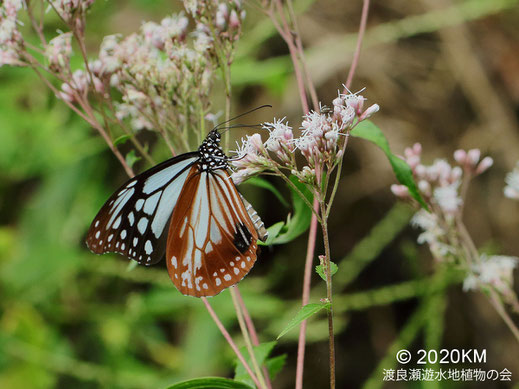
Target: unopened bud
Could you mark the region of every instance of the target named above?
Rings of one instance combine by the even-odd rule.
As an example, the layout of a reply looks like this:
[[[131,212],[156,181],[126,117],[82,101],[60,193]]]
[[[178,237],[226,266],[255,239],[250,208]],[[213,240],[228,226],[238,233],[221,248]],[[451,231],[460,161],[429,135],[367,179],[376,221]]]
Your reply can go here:
[[[493,159],[490,157],[488,156],[484,158],[483,159],[479,164],[476,170],[476,174],[480,174],[484,172],[488,169],[493,165]]]

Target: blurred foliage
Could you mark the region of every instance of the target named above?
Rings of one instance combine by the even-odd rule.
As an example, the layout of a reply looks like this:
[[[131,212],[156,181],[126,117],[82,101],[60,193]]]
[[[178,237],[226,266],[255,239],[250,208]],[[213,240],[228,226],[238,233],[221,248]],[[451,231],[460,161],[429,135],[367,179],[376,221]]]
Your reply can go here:
[[[88,226],[101,204],[124,179],[124,172],[98,136],[59,101],[28,70],[2,67],[0,71],[0,378],[0,388],[162,388],[197,376],[233,376],[233,355],[199,300],[179,295],[169,280],[163,263],[153,268],[128,268],[128,261],[112,254],[95,258],[82,243]],[[364,94],[383,108],[376,124],[384,131],[395,153],[419,139],[432,159],[448,155],[457,147],[484,146],[496,160],[493,176],[474,189],[467,218],[479,243],[517,255],[518,209],[501,201],[502,177],[518,158],[516,113],[519,105],[519,68],[516,56],[519,38],[517,1],[472,1],[444,2],[439,10],[428,1],[416,2],[392,1],[373,4],[356,87],[369,86]],[[339,387],[382,388],[382,369],[396,368],[395,352],[402,348],[467,348],[488,349],[488,368],[511,369],[514,378],[519,377],[518,348],[495,313],[479,297],[461,293],[459,275],[437,271],[433,277],[428,252],[414,243],[416,234],[406,227],[412,211],[402,205],[395,205],[388,188],[395,179],[382,153],[352,140],[330,226],[333,255],[338,267],[334,280]],[[274,116],[300,117],[289,56],[272,25],[251,7],[233,70],[236,113],[267,102],[275,105],[275,112],[261,113],[254,120],[269,120]],[[303,235],[287,245],[264,247],[260,260],[240,288],[265,345],[276,337],[299,310],[306,239]],[[337,86],[344,81],[353,48],[361,2],[296,1],[296,11],[311,10],[301,17],[303,39],[308,49],[308,62],[323,103],[334,99]],[[90,51],[95,52],[103,35],[119,32],[127,33],[137,29],[142,20],[155,20],[180,8],[180,4],[147,0],[96,2],[87,27]],[[327,379],[327,322],[318,314],[308,324],[305,387],[321,387]],[[298,331],[290,331],[262,355],[270,357],[275,369],[287,362],[274,383],[276,388],[293,387]],[[288,209],[267,190],[244,185],[243,190],[269,226],[284,219]],[[225,292],[210,301],[231,333],[239,334],[229,293]],[[471,56],[480,56],[493,89],[478,88],[480,74],[472,68]],[[322,279],[314,273],[311,303],[317,303],[324,294]],[[461,57],[447,45],[458,38],[473,50]],[[470,385],[459,382],[450,386],[458,388],[505,388],[507,383]],[[290,196],[279,182],[270,182],[286,199]],[[59,24],[51,20],[45,33],[51,36]],[[153,147],[152,133],[141,133],[142,140]],[[166,154],[162,145],[153,149],[158,160]],[[459,76],[468,71],[473,79],[468,85]],[[215,95],[215,108],[223,107],[222,95]],[[386,387],[418,387],[397,383]],[[480,108],[482,97],[489,111]]]

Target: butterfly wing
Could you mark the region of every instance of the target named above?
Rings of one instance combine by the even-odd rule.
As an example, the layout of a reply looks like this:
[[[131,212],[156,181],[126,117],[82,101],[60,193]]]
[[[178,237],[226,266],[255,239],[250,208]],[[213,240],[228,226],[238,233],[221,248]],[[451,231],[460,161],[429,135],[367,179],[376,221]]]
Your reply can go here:
[[[258,232],[242,200],[227,171],[220,169],[212,171],[191,172],[182,191],[171,219],[166,250],[167,267],[171,279],[181,293],[197,297],[206,296],[213,296],[243,279],[253,266],[256,260]]]
[[[198,153],[186,153],[166,161],[152,168],[129,180],[118,189],[103,206],[92,223],[88,232],[86,240],[87,245],[92,252],[99,254],[110,252],[117,252],[137,261],[141,264],[150,265],[159,261],[163,258],[165,251],[165,235],[168,223],[183,187],[198,158]]]

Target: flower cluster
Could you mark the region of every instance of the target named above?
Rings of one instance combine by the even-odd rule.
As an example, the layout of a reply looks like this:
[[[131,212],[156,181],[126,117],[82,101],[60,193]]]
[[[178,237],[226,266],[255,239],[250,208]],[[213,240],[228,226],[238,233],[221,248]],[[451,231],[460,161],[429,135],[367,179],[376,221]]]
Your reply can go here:
[[[482,159],[480,150],[474,149],[468,151],[458,150],[454,152],[454,159],[458,166],[451,166],[446,160],[440,159],[435,160],[430,166],[422,163],[421,159],[422,147],[418,142],[411,147],[405,149],[404,156],[406,161],[411,168],[420,193],[429,208],[430,212],[422,209],[417,212],[412,219],[411,224],[423,230],[417,239],[420,244],[427,243],[434,257],[438,260],[456,260],[463,250],[458,244],[456,219],[461,216],[464,201],[462,188],[466,188],[470,179],[475,176],[482,173],[492,166],[493,160],[489,156]],[[407,200],[411,200],[408,188],[402,185],[392,185],[391,190],[396,196]]]
[[[481,153],[479,149],[466,150],[456,150],[453,156],[457,166],[452,166],[446,161],[442,159],[437,159],[430,165],[424,165],[421,160],[422,147],[418,143],[411,147],[405,149],[404,158],[411,168],[421,196],[428,205],[429,210],[421,209],[414,215],[410,224],[423,230],[418,237],[418,244],[427,243],[435,259],[440,262],[446,262],[462,268],[466,273],[464,284],[464,290],[483,290],[491,288],[497,292],[501,298],[516,309],[519,305],[512,288],[513,280],[513,270],[517,265],[518,259],[514,257],[479,254],[463,224],[462,217],[464,198],[470,179],[484,172],[492,166],[493,160],[489,157],[481,158]],[[399,185],[392,185],[391,190],[397,197],[413,201],[406,186]]]
[[[285,169],[296,176],[302,182],[312,185],[316,184],[316,171],[325,167],[329,173],[339,164],[344,151],[345,138],[356,124],[378,111],[379,107],[375,104],[363,111],[364,98],[357,94],[340,94],[333,102],[333,111],[321,106],[320,112],[312,111],[304,116],[300,127],[301,131],[299,136],[295,138],[293,129],[284,119],[275,119],[271,122],[263,124],[263,129],[268,130],[269,138],[263,143],[259,134],[255,134],[244,139],[236,152],[237,156],[232,163],[236,170],[232,176],[235,183],[239,184],[251,176],[263,171],[269,171],[278,174],[281,169]],[[299,151],[306,161],[303,167],[299,168],[296,161],[295,151]]]
[[[516,166],[512,172],[508,173],[505,180],[506,184],[504,191],[504,195],[509,198],[519,200],[519,161]]]
[[[70,72],[70,59],[72,52],[72,47],[71,43],[72,39],[72,32],[61,34],[52,39],[48,44],[45,51],[45,55],[49,63],[49,67],[52,71],[57,72],[63,72],[67,73]]]
[[[518,307],[518,301],[513,289],[513,271],[517,266],[519,258],[510,256],[505,256],[497,255],[489,256],[482,254],[479,262],[473,265],[471,269],[472,273],[464,280],[463,288],[465,291],[474,290],[483,290],[487,288],[491,288],[495,290],[504,298],[506,302],[512,306]]]
[[[432,165],[427,166],[421,163],[422,146],[417,142],[413,147],[406,148],[404,153],[406,161],[413,171],[413,175],[421,195],[431,208],[441,214],[448,221],[458,214],[463,205],[463,198],[461,197],[460,190],[465,179],[467,181],[474,176],[482,173],[492,166],[493,162],[492,157],[486,157],[480,160],[481,154],[480,149],[473,149],[468,151],[462,150],[458,150],[454,152],[454,158],[458,166],[452,166],[446,161],[442,159],[435,160]],[[396,196],[406,199],[410,198],[409,192],[407,187],[402,185],[392,185],[391,190]]]
[[[127,122],[133,130],[150,129],[166,130],[181,129],[197,125],[199,114],[207,111],[209,104],[209,95],[213,80],[213,74],[216,64],[214,41],[208,26],[198,23],[194,31],[189,31],[189,19],[182,13],[166,17],[159,22],[144,22],[139,31],[126,37],[119,35],[106,36],[100,47],[98,58],[88,62],[88,68],[75,71],[70,79],[63,83],[58,96],[70,102],[78,102],[78,98],[86,96],[90,93],[99,94],[107,101],[113,101],[114,97],[109,92],[116,89],[122,100],[111,103],[115,113],[115,117],[120,123]],[[70,54],[70,34],[61,34],[51,41],[46,51],[49,66],[55,71],[68,69]],[[184,115],[174,115],[181,111]]]
[[[0,67],[3,65],[23,65],[23,62],[20,57],[19,53],[20,49],[23,44],[23,40],[18,28],[19,21],[18,18],[18,11],[26,5],[22,0],[5,0],[0,3]]]
[[[50,5],[67,24],[72,28],[76,28],[80,31],[83,31],[85,26],[84,17],[87,10],[91,7],[95,0],[49,0]]]
[[[201,25],[215,29],[218,37],[231,43],[237,40],[240,34],[242,23],[246,14],[243,9],[241,0],[234,0],[217,3],[213,1],[205,0],[184,0],[184,6],[187,12]]]

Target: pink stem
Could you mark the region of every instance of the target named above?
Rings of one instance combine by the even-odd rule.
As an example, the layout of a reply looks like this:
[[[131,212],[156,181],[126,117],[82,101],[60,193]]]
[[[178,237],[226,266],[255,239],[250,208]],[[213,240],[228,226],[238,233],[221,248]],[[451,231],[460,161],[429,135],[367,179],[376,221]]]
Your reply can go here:
[[[259,341],[255,327],[248,311],[245,304],[241,294],[237,285],[236,284],[235,289],[236,295],[238,299],[239,304],[242,310],[243,314],[249,333],[251,337],[252,342],[255,346],[259,345]]]
[[[219,319],[217,315],[208,301],[206,297],[201,297],[201,299],[205,305],[208,311],[212,318],[224,337],[225,338],[236,355],[245,368],[247,372],[257,387],[261,387],[261,386],[257,378],[254,374],[231,337]]]
[[[354,55],[345,86],[346,86],[344,93],[348,93],[348,89],[350,88],[358,63],[360,55],[360,52],[364,35],[366,28],[370,0],[363,0],[363,5],[359,30],[356,49]]]
[[[309,303],[312,270],[313,266],[313,261],[316,241],[317,227],[317,220],[316,213],[319,209],[319,204],[317,198],[314,198],[313,206],[315,211],[312,215],[307,247],[307,253],[305,262],[302,301],[302,306],[303,306]],[[296,375],[296,389],[302,389],[303,385],[304,357],[305,351],[307,323],[305,319],[301,324],[300,329],[298,343]]]
[[[236,284],[235,289],[236,296],[246,323],[247,328],[251,338],[251,340],[254,346],[259,346],[259,341],[258,336],[253,322],[247,309],[246,305],[244,301],[237,285]],[[266,366],[263,366],[263,371],[268,389],[272,389],[272,384],[270,380],[270,376],[268,370]]]

